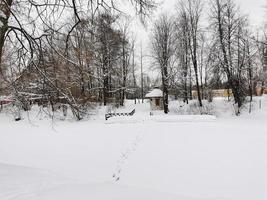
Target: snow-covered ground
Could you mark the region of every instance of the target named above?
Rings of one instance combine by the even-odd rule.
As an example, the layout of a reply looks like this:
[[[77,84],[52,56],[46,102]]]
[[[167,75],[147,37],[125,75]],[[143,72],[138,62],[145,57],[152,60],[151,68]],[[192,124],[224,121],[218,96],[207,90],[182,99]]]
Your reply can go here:
[[[35,108],[29,116],[24,112],[24,120],[15,122],[10,114],[0,113],[0,200],[144,200],[150,199],[161,200],[267,200],[267,97],[261,98],[262,109],[258,109],[260,99],[255,99],[252,113],[248,114],[247,108],[244,108],[242,116],[236,118],[231,104],[221,99],[216,101],[207,109],[211,115],[195,115],[198,111],[187,112],[193,108],[173,101],[170,105],[171,114],[167,116],[159,112],[150,113],[149,104],[135,104],[127,101],[127,105],[117,112],[129,112],[135,108],[137,113],[132,117],[117,117],[104,121],[104,114],[108,108],[98,108],[89,120],[78,122],[68,119],[64,121],[58,120],[51,121],[41,114]]]

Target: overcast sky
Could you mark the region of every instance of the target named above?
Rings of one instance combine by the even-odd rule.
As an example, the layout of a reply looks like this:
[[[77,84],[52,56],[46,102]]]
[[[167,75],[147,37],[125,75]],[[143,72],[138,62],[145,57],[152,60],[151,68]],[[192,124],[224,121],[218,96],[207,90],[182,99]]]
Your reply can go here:
[[[240,5],[241,11],[250,15],[250,17],[253,22],[254,23],[258,24],[263,21],[264,15],[264,11],[265,11],[264,7],[267,3],[267,1],[265,0],[236,0],[234,1],[238,4],[236,5]],[[159,10],[164,11],[173,11],[177,0],[163,0],[160,2],[164,3],[160,6]]]
[[[261,24],[266,16],[267,10],[267,9],[263,8],[267,5],[267,1],[265,0],[236,0],[236,2],[240,5],[241,9],[242,10],[250,16],[251,22],[252,23],[256,25],[261,25]]]

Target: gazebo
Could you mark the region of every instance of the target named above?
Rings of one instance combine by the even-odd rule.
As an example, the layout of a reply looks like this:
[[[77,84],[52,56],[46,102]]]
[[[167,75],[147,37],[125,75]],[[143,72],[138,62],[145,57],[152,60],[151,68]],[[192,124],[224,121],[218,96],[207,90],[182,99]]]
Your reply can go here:
[[[154,89],[147,94],[146,94],[145,98],[150,100],[150,104],[151,110],[163,110],[163,94],[162,90],[158,89],[160,88],[156,88]]]

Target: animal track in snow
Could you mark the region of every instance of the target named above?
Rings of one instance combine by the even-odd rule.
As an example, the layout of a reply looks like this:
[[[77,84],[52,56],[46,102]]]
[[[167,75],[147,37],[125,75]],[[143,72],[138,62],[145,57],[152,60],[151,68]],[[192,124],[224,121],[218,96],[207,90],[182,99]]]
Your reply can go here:
[[[131,155],[135,152],[136,152],[137,149],[144,136],[140,134],[135,137],[134,141],[131,142],[130,147],[129,147],[123,152],[122,152],[120,157],[117,161],[117,166],[115,172],[112,177],[115,182],[118,182],[120,180],[121,176],[121,172],[122,172],[127,160],[128,160]]]

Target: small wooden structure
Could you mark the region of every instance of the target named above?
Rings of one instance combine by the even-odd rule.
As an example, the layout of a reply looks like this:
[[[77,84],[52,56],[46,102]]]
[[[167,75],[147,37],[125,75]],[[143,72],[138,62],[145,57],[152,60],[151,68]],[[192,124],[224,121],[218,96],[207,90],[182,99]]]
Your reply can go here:
[[[261,81],[257,81],[256,83],[255,92],[257,96],[259,96],[266,95],[267,93],[267,87],[266,82],[259,80]]]
[[[256,95],[258,96],[262,96],[263,92],[263,82],[261,81],[257,81],[255,89],[256,91]]]
[[[155,88],[146,95],[145,98],[150,100],[150,106],[151,110],[163,110],[163,94],[162,90],[158,89],[160,88]]]

